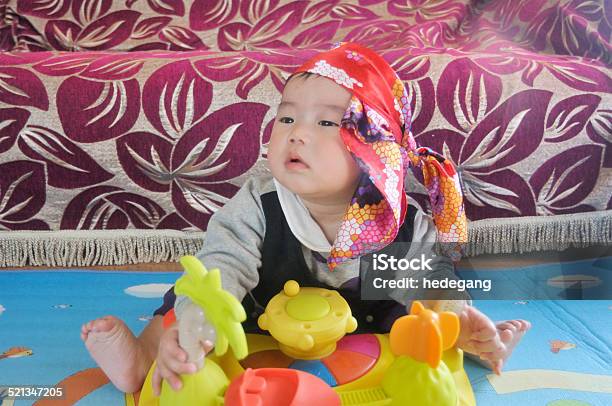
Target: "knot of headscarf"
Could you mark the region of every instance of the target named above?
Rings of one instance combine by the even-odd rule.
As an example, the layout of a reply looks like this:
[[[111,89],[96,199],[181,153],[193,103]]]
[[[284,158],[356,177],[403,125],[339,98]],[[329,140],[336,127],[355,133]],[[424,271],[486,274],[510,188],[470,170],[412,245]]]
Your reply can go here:
[[[354,43],[340,43],[330,50],[317,55],[298,68],[294,73],[309,72],[328,78],[347,89],[353,95],[340,125],[340,135],[347,148],[353,155],[364,173],[347,210],[328,259],[329,267],[331,271],[340,263],[380,250],[393,241],[405,219],[407,204],[404,183],[407,170],[412,165],[422,169],[424,181],[431,204],[433,218],[443,250],[454,260],[460,259],[461,244],[467,240],[467,225],[458,175],[452,163],[441,155],[425,147],[418,147],[410,130],[411,124],[410,102],[405,86],[395,72],[383,58],[372,50]]]

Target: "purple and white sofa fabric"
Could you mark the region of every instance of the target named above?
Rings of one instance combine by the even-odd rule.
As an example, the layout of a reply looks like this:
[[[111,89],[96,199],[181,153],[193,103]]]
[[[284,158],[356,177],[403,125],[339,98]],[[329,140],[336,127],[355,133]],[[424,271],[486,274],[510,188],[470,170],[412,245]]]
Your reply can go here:
[[[558,249],[573,245],[608,244],[612,243],[612,2],[600,0],[430,0],[291,1],[63,0],[4,1],[0,1],[0,93],[0,267],[27,265],[104,265],[169,260],[197,250],[211,215],[235,193],[247,177],[265,172],[266,149],[283,82],[290,72],[311,56],[339,41],[357,41],[380,52],[407,83],[414,111],[412,129],[419,143],[444,153],[458,166],[465,194],[467,215],[471,221],[469,254]],[[427,210],[425,192],[411,175],[407,181],[411,194]]]

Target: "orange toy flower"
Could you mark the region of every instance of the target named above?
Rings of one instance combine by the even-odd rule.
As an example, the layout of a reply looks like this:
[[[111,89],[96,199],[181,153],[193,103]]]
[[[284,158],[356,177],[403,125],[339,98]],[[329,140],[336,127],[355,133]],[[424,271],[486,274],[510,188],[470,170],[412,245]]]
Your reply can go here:
[[[390,332],[390,344],[392,352],[397,356],[404,355],[412,358],[417,361],[429,364],[433,368],[437,368],[442,357],[442,352],[451,348],[455,343],[458,337],[460,328],[458,316],[451,312],[437,313],[424,307],[419,301],[414,301],[411,307],[410,315],[404,316],[395,321]]]

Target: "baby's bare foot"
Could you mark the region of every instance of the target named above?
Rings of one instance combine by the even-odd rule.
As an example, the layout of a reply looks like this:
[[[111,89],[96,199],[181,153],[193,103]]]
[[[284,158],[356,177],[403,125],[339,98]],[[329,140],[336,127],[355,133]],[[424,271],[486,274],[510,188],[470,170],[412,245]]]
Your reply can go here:
[[[124,322],[112,316],[106,316],[89,322],[83,325],[81,331],[81,337],[92,357],[116,387],[123,392],[132,393],[140,390],[152,361],[147,356],[136,338]]]
[[[497,350],[493,352],[485,353],[480,354],[480,358],[484,360],[497,374],[501,373],[503,366],[512,353],[517,344],[519,343],[526,332],[531,326],[530,322],[523,320],[506,320],[508,321],[498,322],[496,326],[500,338],[503,345]]]

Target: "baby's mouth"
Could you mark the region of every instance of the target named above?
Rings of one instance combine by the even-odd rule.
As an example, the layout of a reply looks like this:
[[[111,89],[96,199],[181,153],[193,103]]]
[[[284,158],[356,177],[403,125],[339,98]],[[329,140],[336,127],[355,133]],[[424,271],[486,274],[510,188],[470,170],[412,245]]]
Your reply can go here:
[[[302,160],[302,159],[299,155],[295,153],[290,153],[285,163],[285,166],[290,169],[306,169],[310,167]]]

